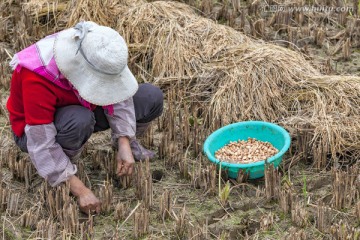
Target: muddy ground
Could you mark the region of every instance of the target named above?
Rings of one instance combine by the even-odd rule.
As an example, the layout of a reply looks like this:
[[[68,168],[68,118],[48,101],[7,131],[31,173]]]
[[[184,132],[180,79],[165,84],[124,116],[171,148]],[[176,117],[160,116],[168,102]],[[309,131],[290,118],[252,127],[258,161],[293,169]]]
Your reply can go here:
[[[292,148],[284,159],[278,171],[269,170],[267,177],[256,180],[238,181],[227,178],[224,172],[219,189],[219,177],[204,156],[194,156],[194,148],[180,148],[180,144],[168,143],[167,147],[179,150],[181,155],[161,154],[163,128],[167,115],[155,121],[148,135],[141,141],[159,154],[150,163],[150,170],[143,164],[138,164],[137,175],[143,178],[135,177],[128,183],[128,179],[117,179],[113,177],[114,153],[109,144],[109,132],[94,134],[88,143],[79,164],[79,176],[103,199],[103,214],[89,217],[79,213],[73,198],[68,198],[67,188],[50,189],[37,175],[30,163],[27,155],[19,152],[12,140],[5,104],[9,90],[4,86],[1,90],[1,114],[0,118],[1,144],[1,179],[0,198],[1,222],[0,226],[2,239],[40,239],[44,238],[77,239],[245,239],[359,239],[360,227],[359,183],[357,179],[358,167],[355,162],[353,169],[342,168],[345,172],[331,170],[331,165],[326,169],[315,169],[311,157],[298,159]],[[319,15],[309,15],[309,28],[321,28],[324,32],[323,39],[312,35],[302,36],[295,19],[290,19],[287,26],[282,29],[266,23],[263,31],[255,32],[250,24],[260,19],[270,20],[276,13],[260,12],[252,16],[252,20],[242,25],[240,16],[229,14],[235,9],[233,4],[216,3],[209,9],[197,1],[190,4],[199,9],[199,14],[212,18],[222,24],[228,24],[250,36],[287,47],[306,54],[307,58],[324,73],[360,75],[360,54],[357,34],[353,39],[347,55],[344,45],[348,36],[333,37],[346,30],[352,19],[359,19],[355,12],[348,16],[348,23],[339,23],[339,14]],[[219,197],[227,181],[231,184],[228,198]],[[178,158],[190,164],[187,172],[173,159]],[[208,169],[206,177],[196,174],[197,169]],[[298,32],[297,37],[293,39],[289,38],[290,28]],[[251,2],[240,2],[244,9],[248,10]],[[165,112],[169,109],[166,104]]]

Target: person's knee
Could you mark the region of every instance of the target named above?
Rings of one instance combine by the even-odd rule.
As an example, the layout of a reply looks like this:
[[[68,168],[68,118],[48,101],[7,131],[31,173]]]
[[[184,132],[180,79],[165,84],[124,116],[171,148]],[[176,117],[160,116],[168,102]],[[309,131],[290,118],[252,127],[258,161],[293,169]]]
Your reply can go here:
[[[148,97],[149,97],[147,102],[152,106],[151,117],[153,119],[160,116],[162,114],[163,110],[163,103],[164,99],[162,90],[158,87],[148,83],[144,86],[147,88],[147,92],[149,93]]]
[[[156,86],[152,85],[151,86],[151,100],[153,103],[153,112],[154,118],[158,117],[162,114],[164,106],[164,95],[160,88]]]
[[[135,110],[136,120],[139,123],[146,123],[150,122],[162,114],[163,108],[163,94],[162,90],[158,87],[148,83],[138,85],[139,89],[133,97]]]
[[[55,125],[58,131],[57,140],[62,147],[68,149],[74,150],[80,148],[88,139],[94,131],[95,120],[94,113],[90,110],[84,107],[75,105],[76,106],[69,106],[58,109],[55,116]]]
[[[74,121],[73,129],[76,131],[81,132],[86,132],[88,131],[92,133],[94,129],[95,121],[95,117],[92,111],[89,110],[85,108],[82,108],[82,109],[75,118]]]

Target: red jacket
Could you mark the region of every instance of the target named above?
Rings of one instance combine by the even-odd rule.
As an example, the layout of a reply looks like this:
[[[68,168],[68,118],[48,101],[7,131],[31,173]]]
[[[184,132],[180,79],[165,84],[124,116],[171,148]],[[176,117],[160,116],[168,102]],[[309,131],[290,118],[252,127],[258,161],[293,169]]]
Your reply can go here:
[[[7,108],[9,112],[9,116],[12,129],[15,134],[20,138],[24,133],[25,124],[31,125],[48,124],[54,121],[54,115],[57,108],[69,105],[82,105],[76,96],[73,91],[63,89],[54,84],[50,81],[35,73],[25,68],[21,68],[21,71],[14,71],[11,82],[10,92],[10,96],[7,103]]]

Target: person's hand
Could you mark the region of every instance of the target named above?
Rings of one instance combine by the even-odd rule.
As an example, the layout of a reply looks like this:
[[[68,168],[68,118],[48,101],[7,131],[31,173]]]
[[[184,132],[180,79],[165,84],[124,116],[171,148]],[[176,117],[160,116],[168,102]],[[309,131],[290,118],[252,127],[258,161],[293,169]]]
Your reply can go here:
[[[85,213],[88,214],[100,213],[101,209],[101,201],[93,194],[91,190],[86,187],[81,180],[74,175],[69,178],[70,188],[71,193],[78,198],[78,202],[80,210]]]
[[[120,137],[118,141],[117,165],[117,175],[120,176],[131,176],[134,170],[134,165],[135,161],[130,147],[129,139],[126,137]]]
[[[100,213],[101,207],[101,203],[92,192],[92,191],[88,189],[90,191],[87,191],[78,197],[79,207],[81,211],[85,213],[90,214],[96,213],[96,214]]]

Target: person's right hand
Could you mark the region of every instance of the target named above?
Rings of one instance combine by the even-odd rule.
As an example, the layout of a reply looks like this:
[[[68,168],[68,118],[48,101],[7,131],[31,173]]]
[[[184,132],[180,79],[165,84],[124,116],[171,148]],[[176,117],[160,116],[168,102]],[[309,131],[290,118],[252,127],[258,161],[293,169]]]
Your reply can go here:
[[[101,207],[101,202],[90,190],[82,194],[78,197],[79,207],[82,212],[89,214],[100,213]]]
[[[72,194],[78,198],[78,202],[80,210],[85,213],[88,214],[100,213],[101,209],[101,203],[99,199],[93,194],[91,190],[86,187],[81,180],[74,175],[68,179],[68,180],[70,184],[70,190]]]

